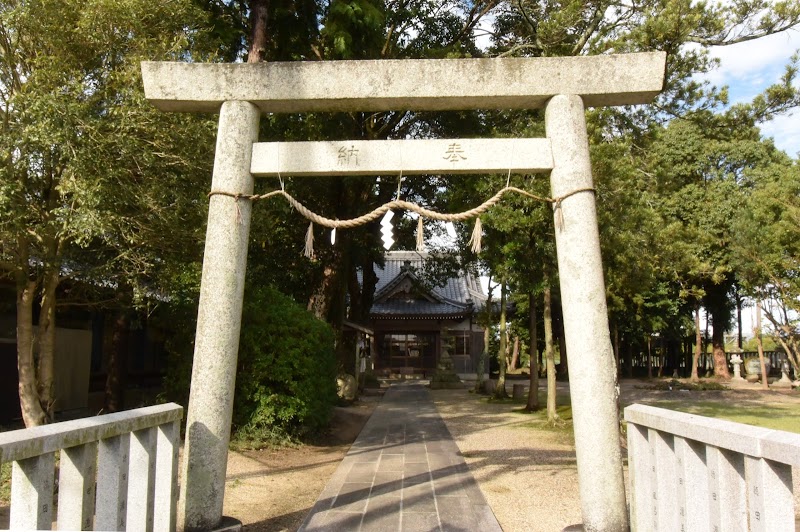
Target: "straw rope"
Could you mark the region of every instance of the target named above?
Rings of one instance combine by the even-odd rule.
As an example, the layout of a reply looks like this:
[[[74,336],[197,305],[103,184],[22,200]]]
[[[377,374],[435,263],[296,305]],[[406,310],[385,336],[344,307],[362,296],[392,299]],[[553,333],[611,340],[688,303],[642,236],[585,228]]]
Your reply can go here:
[[[512,186],[506,186],[486,201],[474,208],[458,213],[441,213],[427,209],[415,203],[397,199],[383,204],[372,211],[356,218],[344,220],[326,218],[310,210],[283,189],[259,195],[236,194],[223,191],[211,191],[208,196],[219,195],[254,201],[262,200],[277,196],[282,196],[303,216],[313,223],[332,229],[347,229],[364,225],[377,219],[391,209],[400,209],[414,212],[425,218],[448,222],[461,222],[479,216],[498,203],[506,193],[513,192],[541,202],[552,203],[554,211],[558,211],[564,199],[582,192],[595,192],[594,188],[585,188],[577,189],[556,198],[542,197]]]

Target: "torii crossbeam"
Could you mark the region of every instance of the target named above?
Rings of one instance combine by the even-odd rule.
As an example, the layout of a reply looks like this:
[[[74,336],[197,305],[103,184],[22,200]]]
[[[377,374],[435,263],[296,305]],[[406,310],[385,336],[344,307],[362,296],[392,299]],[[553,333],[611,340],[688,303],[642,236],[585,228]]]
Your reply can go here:
[[[322,155],[303,159],[290,156],[296,145],[256,145],[260,113],[343,111],[500,109],[545,108],[546,139],[515,140],[526,150],[517,163],[492,161],[478,149],[472,162],[452,161],[453,173],[521,168],[551,169],[551,195],[558,198],[580,189],[561,202],[556,242],[571,390],[583,524],[586,530],[618,531],[629,530],[619,440],[616,369],[610,341],[595,203],[583,106],[647,104],[663,89],[666,53],[656,52],[588,57],[353,61],[239,64],[141,63],[146,97],[163,111],[220,112],[212,190],[245,195],[253,194],[253,175],[276,175],[292,168],[298,176],[362,172],[366,169],[324,160]],[[181,490],[178,526],[184,530],[215,529],[221,520],[251,211],[250,202],[219,194],[210,199]],[[444,173],[449,168],[436,159],[433,144],[424,144],[428,159],[417,161],[398,156],[398,144],[359,144],[359,148],[372,153],[367,158],[386,172],[406,167]],[[331,143],[311,147],[330,156]]]

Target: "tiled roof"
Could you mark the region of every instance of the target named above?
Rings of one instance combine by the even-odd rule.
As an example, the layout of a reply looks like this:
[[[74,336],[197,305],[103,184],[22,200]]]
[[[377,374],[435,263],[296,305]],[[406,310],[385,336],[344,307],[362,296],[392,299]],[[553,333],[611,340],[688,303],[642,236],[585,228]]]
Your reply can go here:
[[[390,300],[383,302],[378,302],[374,303],[371,309],[371,314],[377,316],[385,317],[398,316],[421,315],[467,315],[471,313],[467,305],[459,306],[446,303],[438,303],[423,301],[415,301],[411,302]]]
[[[423,269],[425,260],[429,257],[426,252],[406,251],[390,251],[385,254],[385,266],[381,268],[375,265],[374,270],[378,279],[375,291],[375,301],[371,310],[372,315],[435,315],[470,314],[470,305],[475,309],[481,308],[485,303],[486,298],[477,280],[472,275],[468,274],[448,279],[445,285],[426,289],[434,301],[417,300],[413,301],[381,300],[403,279],[409,277],[418,282],[415,272]]]

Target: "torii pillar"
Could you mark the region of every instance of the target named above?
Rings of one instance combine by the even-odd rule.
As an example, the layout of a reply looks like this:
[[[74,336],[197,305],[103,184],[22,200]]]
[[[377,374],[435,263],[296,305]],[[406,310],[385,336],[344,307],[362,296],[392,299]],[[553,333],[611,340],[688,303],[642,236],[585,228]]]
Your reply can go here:
[[[303,149],[293,149],[290,142],[269,146],[255,144],[259,113],[348,112],[352,111],[504,109],[545,108],[547,140],[523,145],[537,152],[522,168],[550,170],[552,196],[565,198],[555,208],[556,240],[569,369],[583,525],[586,531],[627,531],[628,523],[619,438],[616,371],[611,349],[584,106],[648,104],[662,89],[666,56],[665,52],[588,57],[361,61],[230,64],[142,63],[146,97],[163,111],[221,112],[212,190],[235,194],[251,192],[253,175],[303,175],[366,174],[409,170],[400,162],[380,163],[403,149],[402,141],[359,144],[365,152],[354,165],[337,157],[336,143],[304,143]],[[250,213],[248,201],[217,195],[211,198],[204,263],[179,512],[179,529],[208,530],[220,526],[236,369]],[[444,157],[450,164],[445,169],[433,141],[420,141],[414,158],[429,158],[416,171],[491,171],[517,168],[511,160],[506,163],[491,162],[497,143],[473,151],[478,164]]]

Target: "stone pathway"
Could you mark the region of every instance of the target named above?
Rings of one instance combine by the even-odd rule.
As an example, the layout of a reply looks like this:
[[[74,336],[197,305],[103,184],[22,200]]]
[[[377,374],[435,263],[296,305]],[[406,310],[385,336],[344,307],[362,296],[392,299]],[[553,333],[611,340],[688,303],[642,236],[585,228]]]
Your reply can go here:
[[[301,527],[300,531],[359,531],[363,532],[384,531],[453,531],[502,531],[497,521],[434,405],[427,388],[419,384],[398,384],[389,389],[320,496]]]

